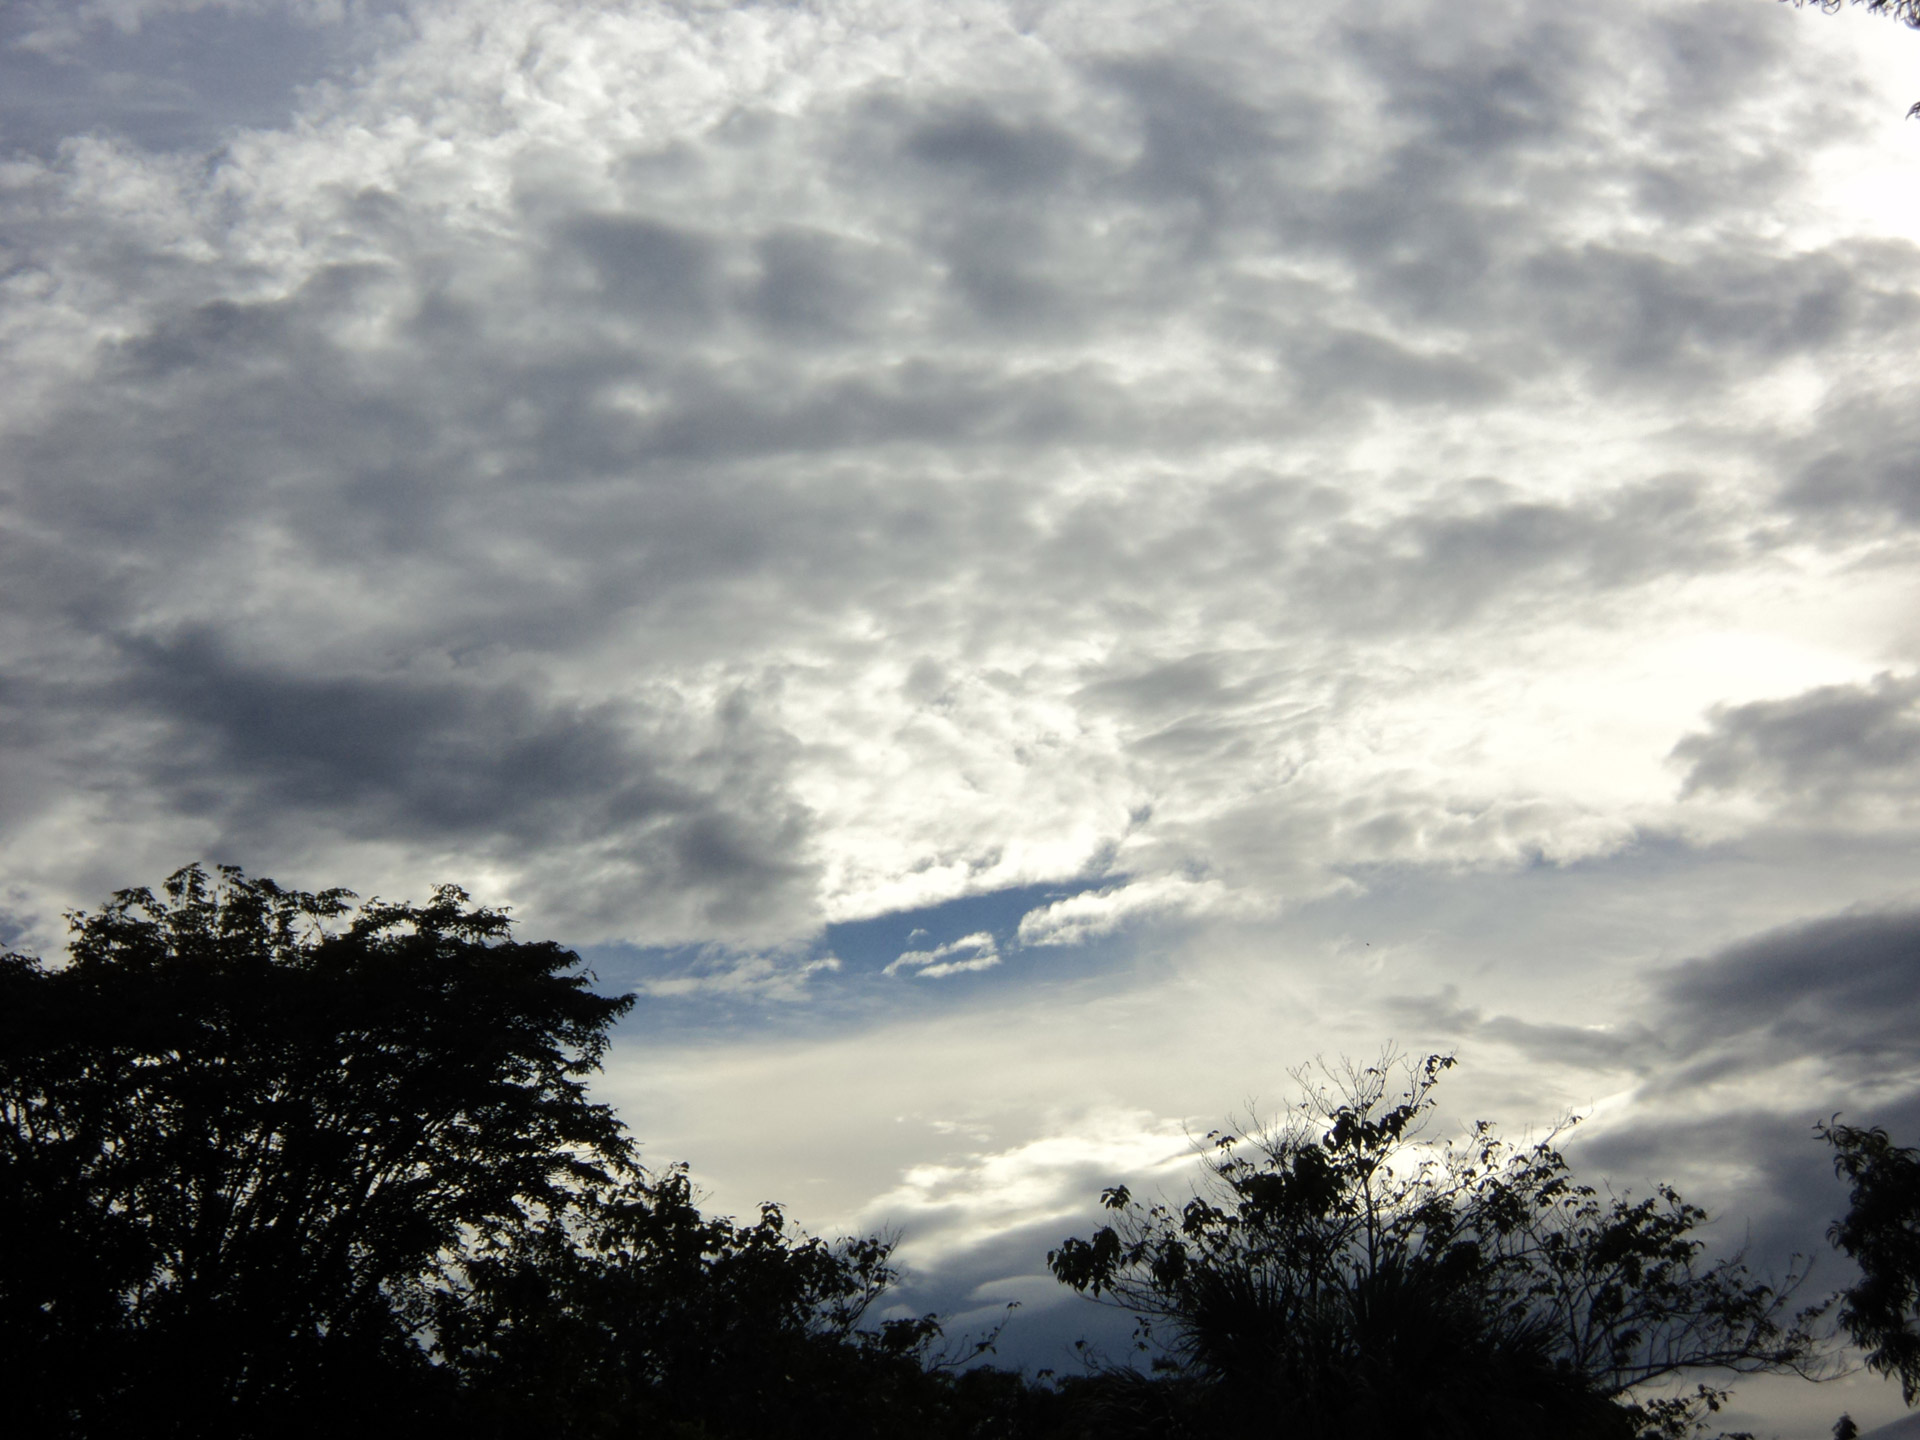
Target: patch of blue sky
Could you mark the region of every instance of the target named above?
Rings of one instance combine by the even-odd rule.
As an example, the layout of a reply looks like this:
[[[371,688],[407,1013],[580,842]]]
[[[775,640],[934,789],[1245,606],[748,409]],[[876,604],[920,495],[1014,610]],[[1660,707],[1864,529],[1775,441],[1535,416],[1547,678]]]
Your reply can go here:
[[[1097,887],[1100,883],[1092,880],[1065,884],[1021,886],[961,897],[932,906],[905,910],[827,926],[823,939],[825,947],[841,959],[846,976],[884,975],[905,954],[934,952],[974,935],[990,935],[1009,964],[1017,948],[1015,937],[1021,918],[1031,910]]]
[[[681,1040],[692,1034],[737,1035],[743,1022],[777,1030],[815,1030],[990,999],[1038,983],[1057,983],[1094,977],[1132,954],[1138,932],[1126,928],[1079,945],[1022,946],[1017,938],[1020,919],[1034,909],[1113,882],[1109,879],[1014,887],[826,926],[807,947],[763,953],[708,944],[657,946],[609,943],[578,947],[602,992],[635,991],[642,1001],[622,1027],[626,1034],[669,1029]]]

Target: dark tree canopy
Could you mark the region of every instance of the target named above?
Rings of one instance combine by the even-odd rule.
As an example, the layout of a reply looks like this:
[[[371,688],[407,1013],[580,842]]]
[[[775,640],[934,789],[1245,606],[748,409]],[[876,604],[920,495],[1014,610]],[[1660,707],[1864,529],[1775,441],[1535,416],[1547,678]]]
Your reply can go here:
[[[462,1426],[477,1436],[549,1433],[586,1437],[671,1433],[676,1424],[711,1436],[806,1437],[827,1433],[853,1440],[894,1435],[903,1408],[919,1413],[939,1408],[924,1365],[941,1329],[930,1316],[862,1328],[869,1308],[895,1281],[888,1242],[871,1237],[832,1244],[793,1231],[779,1205],[765,1204],[753,1224],[702,1215],[683,1166],[655,1178],[627,1183],[469,1263],[458,1284],[442,1294],[434,1319],[440,1351],[484,1399]]]
[[[506,917],[445,886],[425,905],[367,902],[196,867],[75,916],[65,963],[0,955],[0,1369],[13,1434],[125,1439],[471,1435],[477,1440],[593,1440],[660,1435],[678,1439],[1169,1440],[1230,1430],[1310,1440],[1682,1436],[1725,1392],[1645,1400],[1636,1389],[1698,1370],[1811,1370],[1817,1361],[1808,1315],[1788,1311],[1798,1272],[1776,1290],[1732,1259],[1709,1264],[1696,1233],[1705,1216],[1667,1187],[1634,1201],[1579,1185],[1553,1146],[1509,1147],[1484,1123],[1449,1145],[1422,1137],[1448,1058],[1347,1070],[1308,1092],[1281,1128],[1209,1137],[1205,1191],[1179,1207],[1137,1202],[1123,1186],[1104,1192],[1113,1223],[1050,1254],[1054,1275],[1075,1290],[1129,1308],[1166,1341],[1161,1374],[1106,1368],[1050,1382],[977,1366],[993,1338],[946,1348],[935,1318],[868,1319],[896,1278],[886,1237],[815,1240],[769,1203],[749,1222],[702,1215],[686,1169],[643,1170],[620,1120],[586,1091],[629,998],[595,994],[571,951],[512,939]],[[1863,1269],[1841,1316],[1876,1366],[1916,1386],[1920,1157],[1873,1130],[1826,1129],[1855,1201],[1833,1236]]]
[[[584,1076],[597,1065],[611,1023],[631,1001],[594,995],[560,946],[511,942],[505,917],[443,887],[427,905],[353,904],[345,891],[304,894],[224,868],[216,876],[190,866],[155,893],[123,890],[97,914],[72,916],[71,961],[58,968],[18,954],[0,960],[0,1198],[9,1245],[0,1259],[0,1326],[11,1393],[53,1397],[77,1428],[189,1434],[251,1428],[253,1416],[332,1412],[350,1395],[380,1406],[383,1389],[411,1387],[427,1365],[417,1325],[457,1262],[627,1168],[630,1144],[610,1109],[587,1100]]]
[[[1686,1435],[1700,1410],[1716,1408],[1724,1393],[1702,1386],[1691,1400],[1636,1400],[1630,1391],[1696,1370],[1806,1370],[1816,1359],[1807,1319],[1787,1310],[1798,1274],[1777,1289],[1754,1279],[1737,1259],[1707,1264],[1694,1231],[1707,1217],[1665,1186],[1642,1200],[1618,1199],[1577,1183],[1553,1146],[1508,1147],[1483,1122],[1459,1142],[1434,1146],[1418,1138],[1448,1058],[1430,1057],[1419,1065],[1346,1069],[1333,1092],[1312,1084],[1286,1126],[1254,1136],[1211,1135],[1207,1186],[1183,1206],[1140,1203],[1122,1186],[1103,1194],[1116,1220],[1087,1239],[1071,1239],[1048,1257],[1056,1276],[1076,1290],[1129,1308],[1170,1345],[1176,1364],[1207,1383],[1224,1419],[1270,1423],[1297,1437],[1496,1437]]]
[[[1856,1128],[1835,1123],[1819,1127],[1819,1134],[1833,1146],[1836,1172],[1852,1187],[1848,1212],[1829,1230],[1831,1241],[1860,1266],[1860,1279],[1842,1293],[1839,1320],[1875,1371],[1899,1378],[1905,1401],[1911,1406],[1920,1394],[1920,1149],[1896,1147],[1885,1130]]]
[[[355,903],[345,890],[310,894],[197,865],[176,873],[159,892],[124,890],[96,914],[74,914],[68,963],[0,956],[0,1373],[10,1434],[124,1439],[440,1435],[571,1440],[666,1434],[682,1440],[773,1440],[785,1436],[1062,1437],[1060,1395],[1002,1371],[953,1372],[947,1362],[979,1356],[992,1339],[942,1355],[931,1316],[867,1325],[868,1310],[895,1278],[884,1237],[821,1242],[792,1228],[776,1204],[748,1224],[701,1215],[686,1170],[644,1171],[618,1118],[585,1089],[629,1000],[595,994],[569,950],[511,939],[506,917],[445,886],[426,905]]]

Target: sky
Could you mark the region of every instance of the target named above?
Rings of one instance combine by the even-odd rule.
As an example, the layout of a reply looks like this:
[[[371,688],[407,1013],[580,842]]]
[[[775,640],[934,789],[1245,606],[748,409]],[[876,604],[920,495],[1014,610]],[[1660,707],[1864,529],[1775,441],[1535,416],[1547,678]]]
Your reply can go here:
[[[897,1231],[906,1305],[979,1330],[1015,1302],[1001,1358],[1063,1367],[1067,1338],[1126,1331],[1046,1278],[1045,1249],[1091,1226],[1103,1184],[1185,1193],[1193,1134],[1287,1102],[1312,1059],[1454,1052],[1440,1129],[1485,1115],[1519,1138],[1560,1124],[1579,1172],[1628,1192],[1668,1179],[1719,1214],[1714,1243],[1772,1264],[1814,1250],[1845,1200],[1811,1127],[1831,1115],[1920,1133],[1920,123],[1920,37],[1883,18],[1750,0],[1259,5],[1232,0],[766,0],[17,0],[0,10],[0,943],[57,954],[66,912],[199,859],[302,886],[408,898],[448,880],[580,950],[604,984],[640,993],[600,1081],[656,1163],[687,1159],[718,1210],[777,1199],[813,1231]],[[1742,1384],[1730,1423],[1789,1438],[1902,1414],[1897,1391],[1859,1379]]]

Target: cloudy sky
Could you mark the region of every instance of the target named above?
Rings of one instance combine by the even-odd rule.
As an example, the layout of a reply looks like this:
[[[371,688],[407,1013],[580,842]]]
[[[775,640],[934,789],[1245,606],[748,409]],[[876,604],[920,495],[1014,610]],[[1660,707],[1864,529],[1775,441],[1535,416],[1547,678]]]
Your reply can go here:
[[[604,1082],[655,1159],[690,1159],[722,1209],[780,1197],[812,1228],[899,1227],[913,1302],[979,1321],[1018,1299],[1006,1353],[1042,1365],[1102,1317],[1055,1294],[1040,1260],[1123,1175],[1180,1189],[1187,1133],[1290,1093],[1289,1070],[1316,1055],[1457,1051],[1448,1111],[1535,1129],[1583,1113],[1570,1154],[1621,1188],[1674,1178],[1766,1256],[1815,1246],[1840,1200],[1809,1127],[1829,1114],[1920,1129],[1920,125],[1920,38],[1881,18],[1746,0],[1276,4],[1155,0],[609,0],[12,0],[0,20],[0,942],[56,952],[63,911],[202,857],[295,883],[404,897],[455,880],[643,995]],[[1737,1421],[1788,1437],[1898,1413],[1897,1394],[1748,1384]]]

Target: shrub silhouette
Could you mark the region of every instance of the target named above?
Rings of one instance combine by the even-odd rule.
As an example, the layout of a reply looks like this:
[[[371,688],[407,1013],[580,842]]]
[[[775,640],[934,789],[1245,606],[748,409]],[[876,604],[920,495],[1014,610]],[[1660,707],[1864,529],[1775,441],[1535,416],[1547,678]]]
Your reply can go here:
[[[1204,1191],[1179,1208],[1139,1202],[1122,1186],[1103,1192],[1115,1220],[1088,1239],[1069,1239],[1048,1257],[1055,1275],[1075,1290],[1129,1308],[1169,1343],[1175,1363],[1206,1383],[1201,1401],[1223,1424],[1255,1424],[1296,1437],[1470,1437],[1682,1435],[1725,1394],[1704,1385],[1691,1398],[1634,1401],[1633,1389],[1696,1369],[1807,1372],[1819,1363],[1808,1316],[1787,1310],[1803,1270],[1777,1289],[1754,1279],[1738,1258],[1707,1265],[1692,1231],[1707,1217],[1666,1186],[1638,1201],[1608,1197],[1576,1182],[1552,1144],[1510,1147],[1483,1122],[1454,1144],[1431,1145],[1420,1139],[1447,1056],[1401,1065],[1391,1054],[1377,1066],[1339,1071],[1333,1091],[1301,1075],[1305,1095],[1284,1126],[1252,1137],[1210,1135]]]
[[[479,1398],[463,1428],[479,1435],[553,1433],[585,1437],[659,1433],[756,1436],[886,1436],[903,1410],[923,1411],[938,1400],[922,1361],[941,1330],[931,1316],[861,1328],[870,1305],[894,1283],[887,1241],[871,1237],[830,1245],[791,1230],[779,1206],[765,1204],[753,1224],[701,1215],[683,1166],[659,1176],[632,1179],[470,1261],[434,1311],[439,1348]]]

